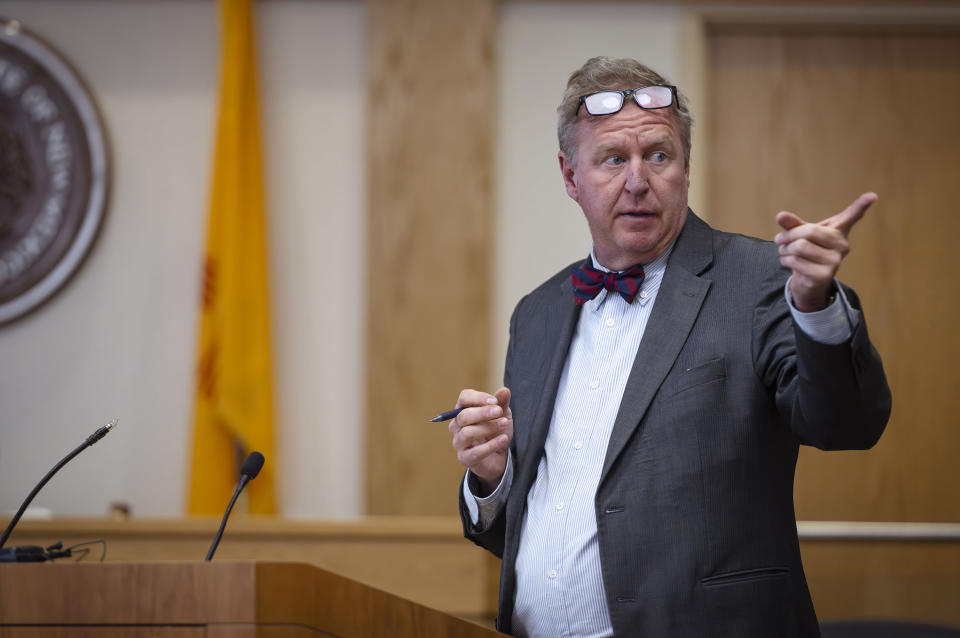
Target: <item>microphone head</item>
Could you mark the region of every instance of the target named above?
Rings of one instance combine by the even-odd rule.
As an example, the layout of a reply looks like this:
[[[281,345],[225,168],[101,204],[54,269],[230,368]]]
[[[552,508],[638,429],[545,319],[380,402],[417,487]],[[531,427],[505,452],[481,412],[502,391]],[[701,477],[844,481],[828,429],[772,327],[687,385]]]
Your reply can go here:
[[[248,456],[242,465],[240,472],[241,476],[246,475],[251,480],[255,478],[263,467],[265,460],[263,455],[257,451],[253,451]]]

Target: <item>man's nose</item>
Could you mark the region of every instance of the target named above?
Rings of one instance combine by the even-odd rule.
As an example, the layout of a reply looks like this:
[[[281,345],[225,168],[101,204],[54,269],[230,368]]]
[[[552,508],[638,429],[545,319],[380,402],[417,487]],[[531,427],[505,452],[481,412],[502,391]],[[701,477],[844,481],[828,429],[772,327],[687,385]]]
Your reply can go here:
[[[648,184],[646,172],[642,162],[631,162],[626,171],[626,177],[625,190],[635,194],[642,193],[648,188]]]

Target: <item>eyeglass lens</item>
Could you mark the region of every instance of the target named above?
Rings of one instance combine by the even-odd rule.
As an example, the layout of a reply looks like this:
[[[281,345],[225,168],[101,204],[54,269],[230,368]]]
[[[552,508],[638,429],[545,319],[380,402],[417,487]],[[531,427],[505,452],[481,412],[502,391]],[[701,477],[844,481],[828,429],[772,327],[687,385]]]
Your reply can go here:
[[[588,113],[592,115],[603,115],[617,112],[622,108],[626,96],[631,95],[640,107],[646,109],[655,109],[670,106],[673,97],[671,88],[667,86],[650,86],[641,88],[619,91],[604,91],[585,96],[583,101]]]

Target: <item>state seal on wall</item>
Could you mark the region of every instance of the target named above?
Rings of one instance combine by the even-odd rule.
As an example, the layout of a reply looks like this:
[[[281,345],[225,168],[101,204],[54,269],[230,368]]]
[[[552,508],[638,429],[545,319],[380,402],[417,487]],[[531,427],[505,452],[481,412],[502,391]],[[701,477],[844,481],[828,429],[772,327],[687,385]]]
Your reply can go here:
[[[105,212],[108,182],[108,165],[106,141],[99,115],[80,79],[60,55],[14,20],[0,19],[0,324],[15,320],[50,298],[74,273],[93,244]]]

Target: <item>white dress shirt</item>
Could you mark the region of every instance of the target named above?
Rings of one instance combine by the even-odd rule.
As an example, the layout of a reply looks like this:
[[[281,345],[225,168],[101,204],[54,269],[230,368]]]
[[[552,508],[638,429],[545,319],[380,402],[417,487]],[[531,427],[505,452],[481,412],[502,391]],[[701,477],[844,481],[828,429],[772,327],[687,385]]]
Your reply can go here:
[[[601,571],[594,504],[594,497],[612,429],[635,356],[653,308],[671,250],[644,267],[645,279],[633,304],[627,303],[621,295],[604,290],[583,306],[559,385],[552,418],[534,485],[528,494],[516,564],[517,585],[512,626],[517,636],[597,638],[613,636]],[[860,314],[848,304],[840,286],[836,299],[826,310],[802,314],[793,307],[788,282],[784,291],[796,323],[811,337],[824,343],[841,343],[849,338]],[[508,455],[506,472],[495,492],[484,498],[473,496],[469,471],[464,486],[465,500],[473,525],[488,526],[506,502],[513,479],[512,457]],[[590,254],[595,267],[607,271],[603,266]]]

